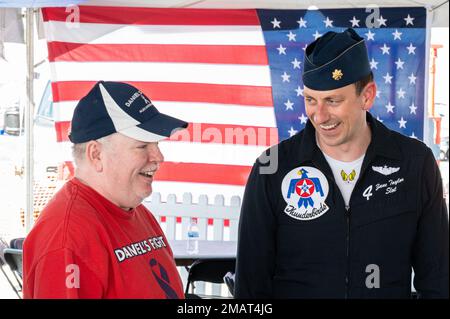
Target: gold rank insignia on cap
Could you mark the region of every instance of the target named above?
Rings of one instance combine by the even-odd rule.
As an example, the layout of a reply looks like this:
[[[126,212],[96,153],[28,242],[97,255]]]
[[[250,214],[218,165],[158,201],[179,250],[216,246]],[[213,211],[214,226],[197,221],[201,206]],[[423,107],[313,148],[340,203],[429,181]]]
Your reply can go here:
[[[332,78],[337,81],[338,80],[340,80],[343,76],[343,74],[341,70],[339,69],[335,69],[332,73]]]

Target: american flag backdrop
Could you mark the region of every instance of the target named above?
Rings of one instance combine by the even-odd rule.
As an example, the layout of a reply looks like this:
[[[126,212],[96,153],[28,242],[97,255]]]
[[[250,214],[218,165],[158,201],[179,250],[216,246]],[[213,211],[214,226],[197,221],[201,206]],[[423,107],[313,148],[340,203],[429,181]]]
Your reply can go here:
[[[262,10],[258,12],[263,30],[270,64],[274,103],[280,139],[288,138],[303,128],[307,120],[304,106],[301,73],[305,46],[328,31],[342,32],[349,27],[353,27],[361,37],[365,38],[371,67],[378,87],[376,102],[371,112],[388,127],[408,136],[423,139],[425,71],[426,29],[426,10],[422,8],[381,8],[378,16],[370,16],[371,12],[364,9],[340,9],[300,11],[288,11]],[[366,27],[369,23],[371,28]]]
[[[341,31],[351,26],[367,40],[371,65],[378,86],[377,99],[372,113],[389,127],[409,136],[423,137],[425,60],[426,40],[426,10],[422,8],[380,8],[380,16],[374,20],[378,27],[366,28],[366,19],[369,14],[363,9],[295,10],[272,10],[170,9],[134,7],[79,6],[79,23],[70,21],[70,13],[64,8],[44,8],[43,12],[50,62],[57,137],[63,150],[61,160],[70,160],[70,143],[67,138],[72,114],[77,101],[99,80],[128,82],[141,89],[153,102],[160,111],[191,122],[186,134],[159,143],[166,159],[157,175],[153,188],[163,194],[191,192],[195,197],[200,194],[242,195],[251,166],[264,149],[294,134],[303,128],[306,122],[301,75],[305,45],[329,30]]]

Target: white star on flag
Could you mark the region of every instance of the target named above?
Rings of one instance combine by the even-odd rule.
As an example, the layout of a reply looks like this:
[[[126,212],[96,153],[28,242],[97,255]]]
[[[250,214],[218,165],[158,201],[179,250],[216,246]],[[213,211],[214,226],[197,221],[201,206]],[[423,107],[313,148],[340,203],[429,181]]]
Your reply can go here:
[[[410,109],[410,114],[417,114],[416,111],[417,108],[413,102],[409,107]]]
[[[381,122],[382,124],[383,122],[383,120],[378,116],[377,115],[377,120]]]
[[[285,72],[281,75],[282,79],[282,82],[290,82],[290,75],[289,75]]]
[[[397,92],[398,98],[400,99],[404,99],[405,97],[406,90],[405,92],[401,87]]]
[[[409,85],[410,84],[416,84],[416,78],[417,78],[412,72],[410,76],[408,76],[408,77],[410,81]]]
[[[284,105],[286,106],[286,110],[285,108],[286,112],[288,110],[293,110],[293,105],[294,105],[288,98],[287,102],[284,103]]]
[[[396,65],[397,70],[399,69],[403,69],[403,66],[405,62],[403,61],[399,58],[398,59],[396,62],[394,62]]]
[[[360,20],[357,20],[355,16],[354,15],[352,20],[350,20],[348,21],[352,23],[352,27],[356,27],[355,26],[359,27],[359,24]]]
[[[376,93],[376,97],[379,98],[380,98],[381,91],[377,90]]]
[[[298,86],[296,90],[295,88],[295,90],[297,94],[297,96],[298,96],[302,95],[303,97],[303,92],[304,90]]]
[[[288,134],[289,133],[291,137],[297,133],[297,132],[291,125],[290,130],[288,130]]]
[[[280,45],[277,49],[279,53],[279,55],[283,54],[286,55],[286,47],[283,47],[280,43]]]
[[[307,27],[306,25],[307,21],[305,19],[304,21],[302,17],[301,16],[300,20],[297,21],[297,24],[298,22],[300,28],[302,27],[306,28]]]
[[[384,19],[383,16],[379,16],[381,17],[377,19],[377,20],[379,24],[379,26],[383,26],[381,25],[387,26],[386,23],[387,19]]]
[[[332,22],[333,24],[333,20],[330,20],[329,17],[326,17],[326,20],[323,20],[323,24],[324,23],[326,28],[331,27],[333,27]]]
[[[399,124],[399,128],[406,128],[406,123],[408,122],[404,120],[402,116],[401,118],[398,122]]]
[[[404,19],[406,22],[406,26],[410,24],[413,25],[414,25],[413,20],[416,19],[412,17],[408,14],[409,15],[405,18]]]
[[[271,22],[273,25],[274,30],[276,28],[282,28],[280,27],[281,21],[278,21],[275,17],[274,20],[271,21]]]
[[[305,44],[303,48],[301,49],[304,51],[305,51],[308,45],[309,44]]]
[[[410,44],[407,48],[408,51],[408,55],[412,54],[415,55],[415,51],[416,47],[413,46],[411,42]]]
[[[391,34],[394,36],[394,40],[398,40],[397,39],[401,40],[401,38],[402,32],[398,32],[397,28],[394,33]]]
[[[316,31],[313,35],[315,39],[316,40],[323,35],[321,34],[316,30]]]
[[[373,69],[377,69],[377,66],[379,62],[375,61],[372,57],[372,60],[368,63],[370,63],[370,68]]]
[[[380,48],[382,51],[383,56],[385,54],[390,54],[390,47],[387,46],[385,42],[382,48],[381,46]]]
[[[296,41],[296,34],[291,31],[290,30],[289,34],[285,35],[288,37],[289,41]]]
[[[394,113],[394,110],[393,110],[395,107],[395,105],[392,105],[390,102],[390,100],[386,106],[385,104],[386,110],[387,108],[387,113]]]
[[[417,138],[414,133],[413,131],[412,134],[409,136],[412,138],[417,139]]]
[[[367,37],[367,41],[371,40],[375,41],[374,40],[375,33],[372,33],[370,30],[366,33],[365,34]]]
[[[296,58],[292,61],[290,62],[293,64],[293,68],[296,69],[296,68],[300,69],[300,67],[301,61],[298,61]]]
[[[389,83],[392,84],[392,81],[391,81],[393,77],[394,76],[390,76],[389,71],[388,74],[387,72],[385,76],[382,77],[385,79],[385,83]]]
[[[300,120],[301,124],[306,124],[308,119],[304,114],[303,112],[302,115],[299,117],[297,118]]]

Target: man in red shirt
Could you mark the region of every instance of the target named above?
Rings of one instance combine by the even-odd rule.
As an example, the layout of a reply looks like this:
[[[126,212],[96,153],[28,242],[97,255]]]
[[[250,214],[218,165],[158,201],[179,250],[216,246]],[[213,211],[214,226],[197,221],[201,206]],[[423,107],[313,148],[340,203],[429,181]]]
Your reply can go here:
[[[24,242],[24,254],[23,259],[24,279],[23,298],[184,298],[182,283],[175,265],[172,251],[157,221],[141,202],[151,194],[153,177],[163,160],[157,142],[169,136],[176,130],[188,127],[187,123],[159,112],[148,98],[136,88],[124,83],[99,81],[78,104],[75,109],[69,138],[73,144],[73,153],[76,166],[75,177],[66,183],[48,204]]]

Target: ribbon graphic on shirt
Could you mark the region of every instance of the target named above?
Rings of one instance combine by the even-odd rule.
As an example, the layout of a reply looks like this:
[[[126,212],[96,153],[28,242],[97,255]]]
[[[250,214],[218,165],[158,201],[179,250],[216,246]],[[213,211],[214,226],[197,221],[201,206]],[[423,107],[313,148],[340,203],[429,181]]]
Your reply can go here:
[[[167,299],[179,299],[178,295],[176,293],[169,284],[170,284],[170,280],[167,272],[164,267],[153,258],[152,258],[149,263],[153,274],[156,280],[165,294]]]

